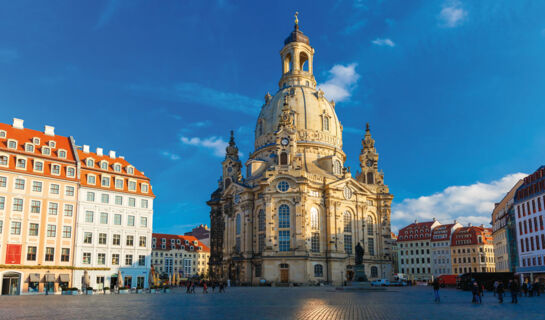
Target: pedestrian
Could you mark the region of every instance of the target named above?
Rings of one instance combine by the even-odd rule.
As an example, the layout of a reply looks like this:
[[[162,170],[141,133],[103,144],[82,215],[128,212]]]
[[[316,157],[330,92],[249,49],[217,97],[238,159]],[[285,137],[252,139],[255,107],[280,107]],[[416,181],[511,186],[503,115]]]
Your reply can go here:
[[[481,297],[484,297],[484,284],[480,284],[479,287],[479,291],[480,289],[479,293]]]
[[[207,283],[205,282],[203,282],[203,293],[207,294],[208,293],[207,288]]]
[[[435,278],[433,282],[433,286],[435,302],[438,303],[440,302],[440,298],[439,291],[440,286],[439,282],[437,278]]]
[[[213,292],[214,294],[215,291],[216,283],[213,281],[211,284]]]
[[[191,293],[195,293],[195,283],[196,282],[192,281],[191,286]]]
[[[498,284],[499,284],[497,280],[496,280],[493,285],[494,295],[495,296],[496,296]]]
[[[219,293],[225,292],[224,289],[223,282],[220,282],[219,285]]]
[[[528,281],[529,280],[525,279],[523,285],[522,284],[522,289],[524,293],[525,298],[528,294]]]
[[[187,281],[186,286],[186,293],[190,293],[191,287],[191,282],[189,281]]]
[[[536,296],[540,296],[540,291],[541,291],[540,289],[541,285],[538,279],[536,279],[534,283],[534,288],[535,294]]]
[[[504,285],[502,281],[499,281],[499,283],[497,289],[497,293],[500,305],[503,301]]]
[[[518,280],[515,279],[514,281],[510,280],[510,289],[512,300],[511,304],[512,303],[518,304],[518,293],[519,289]]]
[[[481,297],[479,292],[480,290],[478,285],[477,282],[474,282],[472,288],[473,299],[472,301],[473,303],[477,303],[481,304],[482,302]]]
[[[528,284],[528,295],[529,297],[533,297],[533,285],[531,281],[529,281]]]

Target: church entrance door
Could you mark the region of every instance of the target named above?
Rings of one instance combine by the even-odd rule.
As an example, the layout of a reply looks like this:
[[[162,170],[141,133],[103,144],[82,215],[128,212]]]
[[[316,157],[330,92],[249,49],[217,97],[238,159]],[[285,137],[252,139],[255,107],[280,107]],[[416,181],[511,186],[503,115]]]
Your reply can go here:
[[[288,283],[289,281],[289,265],[287,264],[280,264],[280,281],[283,283]]]

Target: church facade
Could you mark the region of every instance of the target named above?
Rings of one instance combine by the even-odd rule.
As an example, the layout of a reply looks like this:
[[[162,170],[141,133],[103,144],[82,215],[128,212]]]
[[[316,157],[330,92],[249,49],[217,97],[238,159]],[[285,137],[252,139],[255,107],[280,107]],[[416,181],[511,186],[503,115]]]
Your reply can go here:
[[[243,166],[232,132],[222,167],[222,174],[217,187],[207,204],[211,207],[210,262],[209,260],[211,278],[244,284],[273,283],[315,284],[320,283],[338,284],[352,277],[357,243],[363,247],[363,263],[368,279],[390,278],[392,271],[391,233],[390,220],[392,196],[378,167],[378,154],[368,125],[365,132],[359,157],[361,171],[353,176],[349,168],[343,166],[347,157],[343,151],[342,126],[335,112],[335,102],[327,100],[322,90],[317,89],[313,71],[314,50],[310,45],[309,38],[300,31],[297,20],[294,28],[281,49],[282,73],[278,90],[274,96],[267,94],[256,124],[255,135],[255,149]],[[243,178],[243,167],[246,171]]]

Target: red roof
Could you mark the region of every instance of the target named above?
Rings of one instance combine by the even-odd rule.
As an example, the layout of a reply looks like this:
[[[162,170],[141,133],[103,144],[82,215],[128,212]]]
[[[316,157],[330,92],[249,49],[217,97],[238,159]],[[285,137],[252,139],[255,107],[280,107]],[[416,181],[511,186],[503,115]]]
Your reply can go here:
[[[189,249],[185,242],[186,240],[189,241],[189,246],[194,246],[194,251],[199,252],[198,247],[202,247],[202,252],[210,252],[209,248],[195,237],[194,236],[178,235],[169,234],[153,233],[152,236],[152,242],[155,238],[156,248],[152,250],[160,250],[183,249],[188,250]],[[162,249],[162,239],[166,239],[166,249]],[[194,241],[197,241],[197,245],[194,245]],[[171,240],[175,240],[173,244]],[[180,240],[179,244],[177,240]],[[184,246],[184,248],[181,247]]]
[[[148,196],[154,196],[151,188],[150,179],[123,158],[119,157],[113,158],[108,155],[99,155],[95,153],[78,150],[78,153],[81,165],[81,185],[85,187],[95,188],[114,191],[118,191],[128,193],[134,192],[136,194]],[[136,191],[129,191],[127,179],[133,179],[137,181]],[[105,187],[101,185],[101,175],[107,175],[110,179],[109,187]],[[115,177],[124,179],[123,188],[118,190],[115,186]],[[90,173],[96,176],[96,185],[89,184],[87,178]],[[142,183],[148,184],[148,192],[142,192]],[[108,165],[106,170],[101,169],[100,163],[106,161]],[[120,172],[114,171],[114,164],[119,164],[121,168]],[[94,161],[91,167],[87,166],[87,159],[92,158]],[[133,174],[128,174],[128,168],[133,167]]]
[[[398,234],[398,241],[408,241],[431,240],[431,226],[437,221],[432,221],[428,222],[413,223],[401,229]]]
[[[441,241],[445,241],[450,239],[450,236],[453,228],[455,224],[446,224],[444,225],[440,225],[435,227],[432,231],[432,235],[431,240],[432,242]]]
[[[26,128],[22,129],[16,128],[8,124],[0,123],[0,131],[6,131],[6,138],[0,138],[0,152],[5,153],[9,153],[8,167],[3,169],[16,172],[25,172],[33,175],[44,176],[53,176],[60,179],[73,180],[77,180],[75,173],[73,178],[66,175],[67,165],[76,169],[76,163],[70,140],[68,137],[56,135],[47,135],[43,132]],[[17,155],[27,157],[26,165],[26,169],[15,169]],[[44,161],[43,172],[38,172],[33,169],[34,163],[33,159],[38,159]],[[51,174],[52,164],[59,164],[61,168],[59,175]],[[16,148],[8,148],[8,142],[14,139],[17,143]],[[58,156],[61,150],[67,155],[63,158]],[[31,151],[27,151],[26,144],[33,146]],[[49,149],[49,155],[43,154],[45,148]],[[33,140],[38,137],[39,141]]]
[[[455,230],[452,236],[451,245],[452,246],[479,245],[477,244],[492,244],[493,242],[492,233],[492,229],[475,226],[465,227],[459,228]],[[481,236],[482,242],[480,243],[479,242],[477,237]]]

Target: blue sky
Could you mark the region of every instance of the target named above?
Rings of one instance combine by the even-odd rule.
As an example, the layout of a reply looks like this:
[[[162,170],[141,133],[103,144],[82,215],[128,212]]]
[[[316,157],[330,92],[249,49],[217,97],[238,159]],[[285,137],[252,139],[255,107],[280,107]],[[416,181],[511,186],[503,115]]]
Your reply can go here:
[[[328,97],[337,100],[336,110],[345,129],[343,146],[348,156],[347,164],[355,170],[365,123],[370,122],[380,157],[379,165],[395,198],[392,218],[395,229],[417,218],[421,220],[435,216],[445,222],[456,217],[463,222],[486,223],[493,205],[523,173],[530,173],[543,163],[545,135],[545,1],[323,1],[133,1],[113,0],[105,1],[5,1],[0,4],[0,121],[10,123],[13,117],[24,118],[26,127],[40,129],[47,123],[56,127],[56,133],[75,136],[76,142],[119,152],[150,177],[156,194],[154,228],[158,232],[181,233],[209,220],[205,202],[218,183],[222,151],[232,128],[244,158],[252,151],[255,121],[266,92],[276,93],[281,70],[279,52],[293,25],[293,13],[298,9],[301,27],[316,50],[314,66],[316,79]]]

